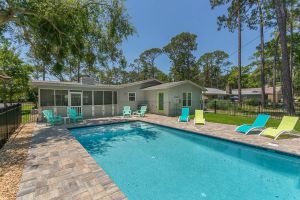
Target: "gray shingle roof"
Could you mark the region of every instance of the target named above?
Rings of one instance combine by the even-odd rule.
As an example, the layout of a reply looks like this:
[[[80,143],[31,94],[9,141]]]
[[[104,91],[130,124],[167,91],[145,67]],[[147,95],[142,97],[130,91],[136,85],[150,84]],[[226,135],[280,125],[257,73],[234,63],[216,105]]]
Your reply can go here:
[[[207,88],[206,86],[206,92],[205,90],[204,94],[210,94],[215,95],[213,94],[218,95],[218,94],[221,95],[221,94],[224,95],[226,94],[226,91],[225,90],[221,90],[216,88]]]
[[[202,87],[191,81],[187,80],[183,81],[181,81],[173,82],[165,83],[158,85],[150,87],[143,89],[144,90],[159,90],[168,89],[182,84],[187,83],[193,84],[194,86],[198,87],[203,90],[204,90],[206,89]]]
[[[110,84],[98,84],[100,83],[94,84],[83,84],[79,82],[72,82],[54,81],[50,81],[32,80],[30,84],[34,86],[47,86],[45,87],[54,86],[61,87],[65,86],[69,87],[86,88],[86,87],[91,88],[99,88],[116,89],[123,88],[131,86],[145,83],[153,81],[157,81],[157,82],[161,83],[161,81],[154,79],[147,79],[149,80],[144,80],[131,83],[115,85]]]

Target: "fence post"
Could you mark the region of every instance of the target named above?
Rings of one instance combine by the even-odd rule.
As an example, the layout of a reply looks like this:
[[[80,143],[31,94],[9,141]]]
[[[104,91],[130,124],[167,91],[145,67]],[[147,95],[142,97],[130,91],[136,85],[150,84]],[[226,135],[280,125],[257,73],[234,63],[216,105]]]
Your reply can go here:
[[[235,116],[236,104],[236,102],[233,102],[233,116]]]
[[[5,116],[6,130],[6,139],[5,139],[6,141],[9,137],[8,126],[8,107],[6,107]]]
[[[215,99],[214,104],[214,112],[216,115],[217,111],[217,103]]]

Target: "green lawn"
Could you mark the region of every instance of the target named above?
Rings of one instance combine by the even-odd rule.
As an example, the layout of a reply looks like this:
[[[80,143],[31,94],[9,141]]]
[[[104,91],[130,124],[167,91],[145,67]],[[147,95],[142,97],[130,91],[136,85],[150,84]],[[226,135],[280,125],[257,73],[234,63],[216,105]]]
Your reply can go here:
[[[208,113],[204,113],[206,121],[211,122],[226,124],[239,125],[246,124],[250,124],[256,119],[252,117],[237,116],[233,116],[225,114],[220,114]],[[270,119],[267,124],[267,127],[277,127],[279,124],[281,120],[275,119]],[[300,122],[299,120],[295,128],[296,131],[300,132]],[[192,115],[189,117],[192,119],[195,117]]]
[[[31,112],[35,105],[31,103],[24,103],[26,104],[22,104],[22,123],[26,123],[34,121],[35,118],[34,117],[31,113]]]

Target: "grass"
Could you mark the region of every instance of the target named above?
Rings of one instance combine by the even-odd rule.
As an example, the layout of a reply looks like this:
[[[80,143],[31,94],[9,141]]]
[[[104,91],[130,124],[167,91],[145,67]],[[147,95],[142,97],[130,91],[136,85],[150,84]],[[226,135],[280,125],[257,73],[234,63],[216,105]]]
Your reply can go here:
[[[205,113],[204,116],[206,120],[206,121],[211,122],[226,124],[236,125],[249,124],[254,123],[252,122],[256,119],[252,117],[236,116],[234,116],[226,114],[223,114]],[[275,119],[270,119],[267,124],[266,126],[269,127],[277,127],[279,124],[281,120]],[[299,120],[295,128],[296,131],[300,132],[300,122]],[[191,115],[190,118],[193,119],[195,115]]]
[[[31,103],[26,103],[22,104],[22,123],[24,123],[31,122],[34,118],[35,120],[35,116],[32,115],[31,112],[35,105]]]

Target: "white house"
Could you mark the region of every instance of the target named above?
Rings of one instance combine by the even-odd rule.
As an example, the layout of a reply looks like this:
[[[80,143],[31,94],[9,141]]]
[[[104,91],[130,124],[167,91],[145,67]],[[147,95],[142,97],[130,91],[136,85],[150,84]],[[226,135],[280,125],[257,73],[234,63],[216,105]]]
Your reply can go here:
[[[72,107],[83,113],[85,118],[121,115],[123,106],[130,106],[132,110],[137,110],[142,105],[147,105],[149,113],[153,113],[171,116],[178,115],[182,106],[187,106],[191,108],[191,113],[193,113],[195,109],[200,108],[200,103],[202,99],[202,92],[204,88],[188,80],[184,81],[165,83],[163,83],[156,79],[152,79],[125,84],[115,85],[108,85],[96,83],[88,77],[83,77],[80,83],[76,82],[44,81],[32,81],[31,86],[38,88],[38,106],[40,111],[47,109],[52,109],[55,113],[63,116],[67,116],[67,107]]]

